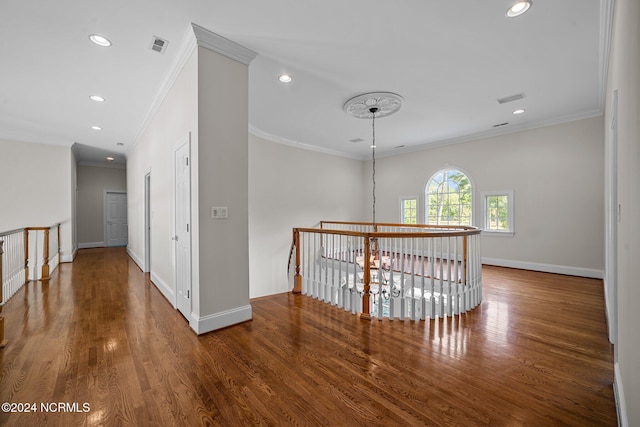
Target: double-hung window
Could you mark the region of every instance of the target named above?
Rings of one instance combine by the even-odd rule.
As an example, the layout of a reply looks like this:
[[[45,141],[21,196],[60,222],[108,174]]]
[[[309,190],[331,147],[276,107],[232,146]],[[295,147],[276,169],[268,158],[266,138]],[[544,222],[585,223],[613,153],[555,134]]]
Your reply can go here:
[[[418,205],[417,197],[402,197],[400,201],[400,215],[402,224],[417,224],[417,203]]]
[[[504,191],[488,191],[482,193],[483,203],[484,225],[483,229],[485,233],[493,233],[507,235],[513,235],[514,231],[514,197],[512,189]]]

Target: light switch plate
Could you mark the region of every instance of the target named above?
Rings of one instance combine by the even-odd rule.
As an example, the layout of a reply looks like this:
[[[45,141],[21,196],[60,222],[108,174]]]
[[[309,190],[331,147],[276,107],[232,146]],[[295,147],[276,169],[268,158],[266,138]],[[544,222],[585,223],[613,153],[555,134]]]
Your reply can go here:
[[[224,219],[228,218],[228,207],[211,207],[211,218],[214,219]]]

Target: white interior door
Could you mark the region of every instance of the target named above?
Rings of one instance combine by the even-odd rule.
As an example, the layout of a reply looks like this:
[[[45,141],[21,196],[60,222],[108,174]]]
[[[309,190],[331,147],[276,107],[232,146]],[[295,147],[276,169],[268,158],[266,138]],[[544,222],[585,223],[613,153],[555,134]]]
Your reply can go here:
[[[126,246],[128,242],[127,200],[127,194],[119,192],[106,192],[105,197],[105,216],[106,246]]]
[[[617,288],[618,248],[618,225],[619,221],[618,180],[617,120],[618,112],[618,91],[614,90],[613,95],[611,113],[611,121],[607,130],[609,143],[608,148],[608,172],[606,178],[606,201],[605,220],[606,224],[605,233],[605,298],[610,342],[616,345],[618,327],[617,323],[618,301]],[[617,363],[617,345],[614,354],[614,359]]]
[[[151,205],[150,192],[151,190],[150,173],[145,174],[144,189],[144,201],[145,211],[144,215],[145,220],[144,231],[145,253],[144,272],[147,273],[151,271],[150,267],[151,261]]]
[[[176,262],[176,302],[178,310],[188,319],[190,318],[191,308],[191,240],[190,235],[191,203],[190,180],[190,157],[189,159],[190,148],[189,139],[174,152],[175,172],[175,234],[174,238]]]

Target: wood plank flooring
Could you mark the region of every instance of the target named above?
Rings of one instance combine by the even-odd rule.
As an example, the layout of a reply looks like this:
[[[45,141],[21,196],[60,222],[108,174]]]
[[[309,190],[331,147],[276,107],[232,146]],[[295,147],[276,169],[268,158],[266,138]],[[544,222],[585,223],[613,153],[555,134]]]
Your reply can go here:
[[[483,270],[484,298],[479,308],[459,317],[422,322],[379,321],[363,322],[352,315],[302,295],[282,294],[252,300],[253,321],[197,337],[189,328],[185,319],[173,308],[121,248],[81,250],[73,264],[62,264],[47,283],[29,283],[4,306],[9,346],[0,351],[0,402],[36,403],[37,413],[0,413],[0,425],[7,426],[175,426],[215,425],[220,426],[561,426],[617,426],[613,389],[613,348],[607,341],[602,282],[597,280],[484,266]],[[45,413],[39,405],[63,402],[62,411]]]

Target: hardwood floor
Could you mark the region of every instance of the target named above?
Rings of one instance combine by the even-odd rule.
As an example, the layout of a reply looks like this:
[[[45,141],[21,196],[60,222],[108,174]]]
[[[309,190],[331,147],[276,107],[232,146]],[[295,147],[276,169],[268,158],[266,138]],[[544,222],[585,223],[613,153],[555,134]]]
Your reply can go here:
[[[14,426],[133,425],[145,426],[250,425],[348,426],[613,426],[617,425],[613,391],[613,349],[607,341],[602,282],[597,280],[492,267],[483,267],[484,297],[481,306],[460,317],[421,322],[359,321],[355,316],[301,295],[283,294],[251,300],[254,320],[198,337],[120,248],[81,250],[73,264],[61,264],[49,283],[29,283],[4,306],[9,346],[0,351],[0,402],[36,403],[36,413],[0,413],[0,425]],[[62,411],[45,413],[40,404],[68,403]]]

